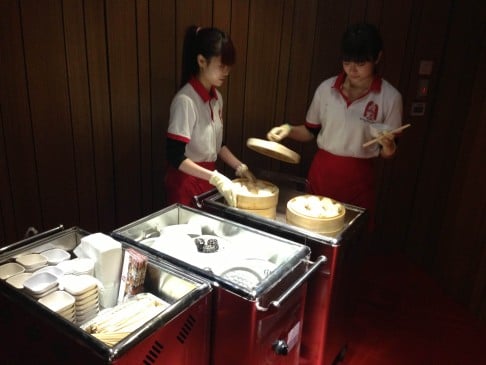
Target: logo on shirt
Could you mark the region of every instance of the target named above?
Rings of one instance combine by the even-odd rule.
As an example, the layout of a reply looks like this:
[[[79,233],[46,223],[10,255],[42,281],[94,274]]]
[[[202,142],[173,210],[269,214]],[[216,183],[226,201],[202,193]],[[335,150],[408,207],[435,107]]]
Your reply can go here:
[[[378,105],[372,101],[369,101],[365,108],[363,116],[366,120],[371,121],[376,121],[378,113]]]

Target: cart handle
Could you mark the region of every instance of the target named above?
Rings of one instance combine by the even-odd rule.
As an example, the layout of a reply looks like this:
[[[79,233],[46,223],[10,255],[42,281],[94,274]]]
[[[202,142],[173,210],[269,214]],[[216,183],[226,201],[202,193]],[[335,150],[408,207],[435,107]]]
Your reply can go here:
[[[62,224],[58,226],[48,230],[36,234],[28,237],[22,240],[0,248],[0,255],[6,252],[17,248],[22,247],[32,242],[42,239],[46,237],[62,231],[63,229],[64,231],[64,227]]]
[[[219,191],[215,188],[213,189],[212,189],[199,195],[197,195],[193,196],[193,200],[195,204],[198,208],[202,208],[203,206],[203,201],[207,198],[213,195]]]
[[[316,262],[307,261],[313,264],[309,270],[303,275],[281,295],[277,300],[271,301],[268,307],[260,306],[257,300],[256,306],[257,310],[265,312],[270,310],[272,308],[275,310],[279,309],[282,303],[301,285],[324,263],[328,260],[324,255],[317,256]]]

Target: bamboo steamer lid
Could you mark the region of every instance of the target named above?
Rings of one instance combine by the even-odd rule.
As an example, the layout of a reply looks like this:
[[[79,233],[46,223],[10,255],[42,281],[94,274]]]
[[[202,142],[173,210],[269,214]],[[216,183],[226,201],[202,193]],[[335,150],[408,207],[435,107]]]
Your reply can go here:
[[[332,199],[326,197],[315,195],[302,195],[292,198],[287,202],[286,217],[287,223],[319,233],[329,233],[339,231],[344,226],[345,207],[340,203]],[[337,210],[337,214],[332,216],[316,216],[316,204],[320,203],[324,206],[325,199],[327,199],[326,203],[331,202]]]
[[[249,138],[247,141],[247,147],[259,153],[275,159],[290,163],[296,164],[300,162],[300,155],[283,145],[279,143],[271,141],[255,138]]]
[[[236,202],[236,207],[244,209],[257,210],[267,209],[276,207],[278,203],[278,198],[279,190],[277,186],[265,180],[258,180],[254,183],[246,179],[237,178],[232,182],[242,187],[237,191]]]

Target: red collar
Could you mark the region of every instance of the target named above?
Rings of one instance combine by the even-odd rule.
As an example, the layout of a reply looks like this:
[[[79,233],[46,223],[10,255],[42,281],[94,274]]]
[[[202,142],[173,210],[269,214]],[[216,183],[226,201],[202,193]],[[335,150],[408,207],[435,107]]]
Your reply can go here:
[[[380,92],[382,83],[382,80],[380,76],[375,75],[371,85],[368,92]],[[338,75],[332,87],[338,90],[341,90],[341,88],[345,80],[346,75],[343,71],[342,73]]]
[[[211,98],[217,100],[218,98],[216,90],[214,86],[212,86],[208,93],[208,91],[196,77],[192,77],[189,81],[189,82],[194,89],[204,102],[208,102]]]

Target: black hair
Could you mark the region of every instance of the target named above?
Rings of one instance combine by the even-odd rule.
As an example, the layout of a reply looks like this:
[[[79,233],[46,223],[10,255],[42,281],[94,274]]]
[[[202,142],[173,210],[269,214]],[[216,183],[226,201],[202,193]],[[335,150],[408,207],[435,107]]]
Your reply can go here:
[[[343,34],[341,45],[342,61],[355,62],[364,62],[368,61],[375,62],[383,48],[383,42],[378,29],[373,25],[365,23],[357,23],[349,26]]]
[[[187,28],[184,39],[182,59],[181,82],[181,87],[188,82],[192,76],[196,76],[199,72],[199,66],[196,58],[200,54],[209,61],[213,57],[221,56],[221,60],[224,65],[231,66],[235,63],[235,51],[233,43],[230,37],[224,32],[216,28],[203,28],[195,26],[191,26]]]

